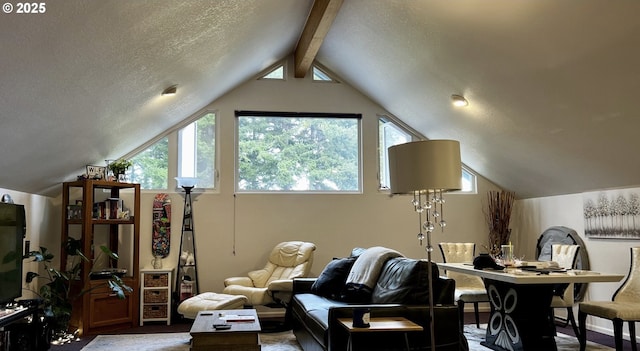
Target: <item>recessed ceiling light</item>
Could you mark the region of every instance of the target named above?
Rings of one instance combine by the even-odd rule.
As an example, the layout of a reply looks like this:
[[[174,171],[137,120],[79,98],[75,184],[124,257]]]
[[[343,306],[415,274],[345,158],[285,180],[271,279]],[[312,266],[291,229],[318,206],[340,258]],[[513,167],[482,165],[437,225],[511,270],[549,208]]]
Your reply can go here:
[[[177,91],[177,85],[172,85],[164,90],[161,94],[162,96],[169,95],[175,95]]]
[[[454,106],[461,107],[468,106],[469,103],[468,102],[462,95],[453,94],[452,96],[451,94],[452,103]]]

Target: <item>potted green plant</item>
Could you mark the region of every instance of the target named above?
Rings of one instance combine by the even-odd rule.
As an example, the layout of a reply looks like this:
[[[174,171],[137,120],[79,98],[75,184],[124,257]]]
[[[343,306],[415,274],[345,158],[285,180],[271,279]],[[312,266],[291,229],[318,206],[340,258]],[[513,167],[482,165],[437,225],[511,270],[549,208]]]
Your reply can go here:
[[[64,246],[64,251],[69,257],[71,263],[66,270],[58,270],[52,263],[54,256],[47,248],[41,246],[39,251],[31,251],[27,256],[32,257],[34,261],[43,263],[44,273],[32,272],[26,272],[26,282],[30,283],[37,279],[43,280],[42,284],[36,292],[43,301],[44,307],[44,313],[53,335],[56,340],[64,340],[70,338],[72,334],[68,334],[68,328],[71,317],[73,302],[89,291],[73,289],[72,283],[82,273],[81,269],[83,261],[90,261],[82,252],[81,240],[69,238]],[[104,282],[119,298],[124,299],[127,292],[131,292],[132,288],[128,286],[115,274]],[[118,255],[105,246],[100,246],[101,250],[112,259],[117,260]]]
[[[132,166],[132,161],[123,159],[119,159],[109,163],[108,168],[113,174],[117,181],[120,177],[120,175],[124,175],[128,168]]]

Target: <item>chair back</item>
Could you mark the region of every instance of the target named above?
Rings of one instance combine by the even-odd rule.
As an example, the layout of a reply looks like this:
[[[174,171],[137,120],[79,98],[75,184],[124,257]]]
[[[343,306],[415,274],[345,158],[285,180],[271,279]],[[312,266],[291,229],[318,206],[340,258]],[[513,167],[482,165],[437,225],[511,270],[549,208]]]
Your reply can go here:
[[[316,247],[313,243],[298,241],[280,242],[274,247],[269,256],[269,260],[262,270],[250,272],[249,275],[256,287],[267,287],[272,281],[279,280],[288,280],[307,276],[311,270],[314,254]]]
[[[445,263],[470,263],[473,261],[475,254],[475,243],[463,243],[441,242],[439,246]]]
[[[475,254],[475,243],[464,243],[442,242],[439,245],[444,263],[470,263],[473,261]],[[484,287],[484,283],[480,277],[455,272],[447,271],[446,273],[447,277],[455,280],[457,289],[463,289],[469,287]]]
[[[630,247],[631,259],[630,270],[624,282],[614,294],[612,300],[619,302],[629,302],[638,303],[640,296],[640,247]]]
[[[580,248],[580,245],[552,244],[551,261],[557,262],[560,267],[567,269],[574,269]],[[559,302],[555,298],[552,302],[552,307],[565,307],[572,306],[575,302],[575,288],[573,282],[564,287],[564,291]]]
[[[580,249],[580,245],[553,244],[552,247],[551,261],[557,262],[560,267],[567,269],[574,269],[575,265],[578,255]]]

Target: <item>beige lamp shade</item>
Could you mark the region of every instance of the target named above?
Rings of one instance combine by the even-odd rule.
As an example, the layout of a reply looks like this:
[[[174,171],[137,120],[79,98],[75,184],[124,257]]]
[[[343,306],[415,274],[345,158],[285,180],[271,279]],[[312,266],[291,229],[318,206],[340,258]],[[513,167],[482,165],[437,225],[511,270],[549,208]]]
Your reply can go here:
[[[396,145],[388,149],[390,183],[391,194],[412,194],[416,191],[445,191],[460,190],[462,173],[459,141],[453,140],[425,140]]]

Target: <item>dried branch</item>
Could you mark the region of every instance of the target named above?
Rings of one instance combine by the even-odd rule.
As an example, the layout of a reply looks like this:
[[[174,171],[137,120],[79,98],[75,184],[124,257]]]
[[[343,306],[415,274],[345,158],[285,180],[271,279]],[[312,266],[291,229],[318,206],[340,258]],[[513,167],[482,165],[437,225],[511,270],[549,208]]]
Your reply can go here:
[[[488,191],[487,211],[485,213],[486,220],[489,228],[489,249],[490,253],[495,254],[499,253],[501,245],[505,245],[509,243],[510,235],[511,231],[509,227],[511,214],[516,193],[502,190],[503,191]]]

